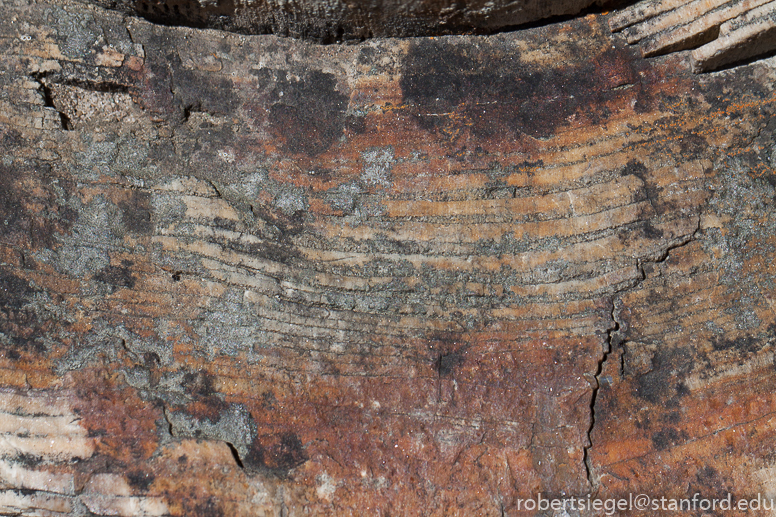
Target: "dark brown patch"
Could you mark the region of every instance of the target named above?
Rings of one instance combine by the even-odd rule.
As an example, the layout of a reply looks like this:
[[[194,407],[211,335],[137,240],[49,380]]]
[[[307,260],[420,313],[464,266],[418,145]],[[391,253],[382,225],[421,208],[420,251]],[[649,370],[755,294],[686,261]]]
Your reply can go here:
[[[148,472],[136,471],[131,471],[126,474],[129,483],[133,488],[142,492],[146,492],[153,483],[155,479],[154,474]]]
[[[653,434],[651,438],[653,445],[656,450],[664,450],[682,443],[688,438],[685,432],[670,427],[661,430]]]
[[[214,395],[217,393],[213,386],[212,380],[212,376],[203,372],[188,372],[183,377],[181,385],[190,396],[195,396],[206,397]]]
[[[290,432],[280,434],[259,436],[253,443],[243,462],[246,468],[271,472],[282,477],[287,477],[290,471],[303,463],[308,459],[301,441],[297,435]]]
[[[204,501],[196,505],[194,508],[193,514],[201,517],[223,517],[226,515],[223,509],[219,506],[218,502],[214,497],[210,496]]]
[[[212,74],[178,68],[173,78],[174,86],[174,100],[185,114],[197,112],[202,112],[219,115],[226,115],[232,113],[237,108],[238,100],[234,92],[234,83],[227,78],[216,76]]]
[[[757,352],[767,344],[767,342],[762,342],[754,337],[749,335],[734,339],[716,338],[711,340],[714,351],[719,351],[730,350],[739,352],[744,354]]]
[[[154,227],[152,220],[152,215],[153,211],[151,203],[151,193],[134,189],[129,191],[126,198],[117,204],[122,211],[122,221],[126,229],[134,233],[142,235],[147,235],[153,233]]]
[[[459,333],[441,332],[435,332],[430,341],[429,346],[434,358],[434,368],[440,377],[445,377],[451,375],[454,371],[465,363],[467,346]]]
[[[559,62],[557,67],[542,67],[521,62],[514,49],[499,48],[499,42],[452,43],[444,40],[423,39],[413,42],[403,65],[400,83],[405,103],[413,107],[418,125],[428,131],[450,132],[449,124],[463,118],[477,137],[487,137],[505,133],[521,133],[536,137],[547,137],[555,133],[557,127],[568,125],[568,118],[576,113],[593,123],[598,123],[607,118],[610,104],[624,105],[624,99],[640,95],[639,74],[626,50],[610,50],[574,65]],[[625,90],[616,88],[624,84],[636,86]],[[439,116],[440,113],[455,113],[453,118]],[[590,53],[585,48],[579,52]]]
[[[315,70],[308,73],[299,80],[290,79],[282,74],[278,77],[272,96],[272,104],[269,109],[270,131],[284,143],[284,147],[288,152],[316,156],[328,150],[337,139],[343,134],[345,126],[345,113],[348,103],[348,97],[336,90],[336,80],[334,75]]]
[[[132,264],[132,262],[124,261],[121,266],[115,266],[109,265],[95,275],[93,279],[116,287],[123,287],[131,289],[135,286],[136,279],[129,268]]]
[[[42,339],[45,331],[34,310],[27,306],[34,294],[40,291],[31,287],[29,282],[0,268],[0,332],[9,338],[14,347],[7,351],[9,358],[20,358],[19,350],[43,352]]]
[[[663,350],[659,349],[652,360],[653,369],[637,379],[635,387],[635,395],[651,403],[658,403],[673,395],[680,396],[676,387],[676,377],[681,373],[692,369],[693,362],[691,351],[684,349],[677,349]]]
[[[26,243],[33,248],[54,246],[54,233],[64,233],[69,229],[76,217],[75,212],[68,207],[57,205],[57,198],[50,185],[55,181],[67,192],[69,184],[63,180],[53,177],[49,165],[42,165],[38,167],[21,169],[0,165],[0,240],[17,244]]]

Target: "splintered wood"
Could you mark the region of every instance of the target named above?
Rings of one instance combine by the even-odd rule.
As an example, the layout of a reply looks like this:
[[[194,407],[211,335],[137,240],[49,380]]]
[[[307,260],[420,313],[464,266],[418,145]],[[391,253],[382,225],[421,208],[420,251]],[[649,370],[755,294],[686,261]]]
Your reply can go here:
[[[609,16],[595,16],[498,36],[368,41],[357,46],[318,46],[295,40],[158,26],[91,6],[56,1],[0,5],[0,413],[0,515],[236,516],[241,515],[532,515],[523,502],[536,496],[614,498],[643,493],[658,497],[774,497],[776,489],[776,380],[774,376],[776,245],[773,58],[713,75],[694,75],[687,53],[647,59],[608,30]]]
[[[776,0],[658,0],[640,2],[612,16],[609,22],[612,31],[622,31],[630,44],[640,43],[643,56],[650,57],[676,51],[692,49],[692,63],[694,72],[705,72],[738,63],[776,51]]]

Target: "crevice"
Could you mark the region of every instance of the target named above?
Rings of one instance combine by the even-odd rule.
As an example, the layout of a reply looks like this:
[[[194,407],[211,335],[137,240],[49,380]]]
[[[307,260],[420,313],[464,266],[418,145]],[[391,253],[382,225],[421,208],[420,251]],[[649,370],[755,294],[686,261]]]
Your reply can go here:
[[[79,88],[83,90],[101,93],[130,93],[131,88],[127,85],[111,81],[95,81],[71,77],[63,77],[63,74],[57,73],[38,72],[30,75],[33,79],[40,84],[43,89],[49,90],[48,83]]]
[[[168,426],[168,432],[171,437],[175,437],[174,429],[173,424],[169,416],[167,406],[166,408],[164,404],[162,404],[162,412],[165,420]]]
[[[232,1],[210,3],[187,1],[109,0],[91,0],[96,4],[127,16],[139,17],[157,26],[174,27],[188,27],[194,29],[212,29],[246,35],[273,35],[277,37],[295,39],[321,45],[357,45],[376,38],[399,38],[457,36],[480,36],[501,34],[547,26],[591,15],[603,15],[612,10],[627,7],[637,0],[599,0],[588,6],[580,6],[560,14],[552,14],[554,9],[547,9],[542,18],[521,23],[508,23],[492,15],[478,15],[470,19],[447,15],[437,10],[436,15],[429,13],[413,21],[399,22],[389,17],[387,25],[364,24],[362,16],[370,13],[369,8],[360,15],[353,9],[342,11],[341,17],[325,16],[321,19],[307,20],[302,16],[303,10],[264,9],[256,6],[253,12],[249,11],[256,21],[250,22],[241,18],[235,9],[236,3]]]
[[[213,190],[214,190],[216,194],[216,198],[224,199],[221,191],[213,180],[208,180],[208,183]],[[251,211],[253,209],[252,205],[251,207]]]
[[[60,123],[63,130],[69,131],[73,130],[73,126],[68,116],[56,105],[53,96],[53,92],[45,80],[44,82],[45,74],[39,73],[35,73],[30,76],[39,84],[39,89],[42,95],[45,107],[52,108],[57,111],[60,119]]]
[[[244,465],[236,448],[231,442],[225,442],[229,449],[236,463],[241,469],[245,469]]]
[[[701,228],[700,215],[698,215],[692,233],[684,236],[674,243],[666,247],[661,254],[653,258],[638,262],[638,268],[642,278],[634,285],[615,293],[616,298],[612,298],[610,316],[611,324],[607,331],[607,336],[602,355],[597,365],[592,384],[592,392],[590,402],[590,424],[587,430],[587,443],[583,448],[583,459],[585,466],[588,483],[591,489],[595,488],[589,451],[592,446],[592,433],[596,423],[596,405],[599,392],[603,382],[610,384],[612,380],[602,376],[603,369],[610,355],[615,351],[620,352],[617,366],[621,376],[624,370],[624,355],[621,350],[625,337],[626,323],[620,319],[623,304],[620,294],[636,288],[646,279],[646,272],[643,267],[644,263],[661,264],[667,260],[671,251],[682,247],[696,240]]]
[[[621,326],[619,315],[623,303],[619,297],[611,301],[611,313],[610,311],[611,324],[607,332],[607,338],[604,347],[603,354],[598,362],[592,387],[592,392],[590,402],[590,424],[587,430],[587,443],[584,447],[583,459],[584,461],[588,483],[591,489],[595,486],[592,473],[592,467],[589,455],[589,450],[592,446],[592,434],[596,421],[596,414],[595,407],[602,380],[601,376],[606,362],[612,351],[620,345],[622,338],[619,333]]]
[[[682,237],[679,241],[666,247],[662,254],[655,259],[648,261],[656,264],[660,264],[666,261],[672,251],[682,247],[696,240],[698,232],[700,231],[700,222],[701,218],[698,214],[695,224],[695,227],[692,233]]]

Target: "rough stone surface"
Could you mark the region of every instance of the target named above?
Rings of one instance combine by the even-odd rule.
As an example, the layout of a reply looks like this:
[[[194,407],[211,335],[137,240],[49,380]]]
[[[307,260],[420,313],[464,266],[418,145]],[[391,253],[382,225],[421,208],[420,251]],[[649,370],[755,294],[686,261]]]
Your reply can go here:
[[[76,3],[15,1],[0,4],[0,433],[0,515],[521,515],[521,497],[627,497],[630,492],[669,497],[776,496],[774,266],[776,177],[774,60],[766,60],[717,74],[694,76],[687,53],[644,60],[599,15],[497,36],[380,40],[334,48],[285,39],[166,27]]]

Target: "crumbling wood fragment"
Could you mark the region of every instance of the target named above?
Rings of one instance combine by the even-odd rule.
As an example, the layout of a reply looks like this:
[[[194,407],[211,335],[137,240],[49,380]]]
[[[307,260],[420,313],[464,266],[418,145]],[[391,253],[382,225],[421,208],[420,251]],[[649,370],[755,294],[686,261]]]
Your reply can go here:
[[[656,2],[643,1],[619,12],[610,19],[610,28],[614,31],[622,31],[630,44],[639,43],[644,56],[649,57],[682,50],[695,49],[692,53],[693,71],[704,72],[743,62],[776,51],[776,0],[665,0]]]
[[[519,500],[534,497],[622,497],[643,492],[658,497],[775,496],[774,249],[776,243],[773,58],[718,74],[694,75],[686,53],[645,60],[595,16],[498,36],[371,41],[351,46],[319,46],[295,40],[160,26],[90,6],[56,0],[0,5],[0,453],[0,514],[21,515],[430,515],[520,515]]]

